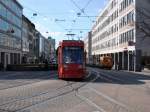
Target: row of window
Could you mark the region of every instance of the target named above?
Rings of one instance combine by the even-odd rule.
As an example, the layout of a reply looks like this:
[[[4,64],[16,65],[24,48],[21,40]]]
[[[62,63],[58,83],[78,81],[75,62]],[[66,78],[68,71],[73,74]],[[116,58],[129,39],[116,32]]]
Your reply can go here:
[[[5,7],[1,4],[0,5],[0,16],[4,17],[6,19],[16,25],[16,26],[21,27],[22,23],[22,19],[17,17],[18,16],[14,16],[16,15],[11,12]]]
[[[101,16],[102,17],[99,17],[96,23],[97,24],[99,24],[108,14],[109,13],[108,10],[112,10],[114,7],[115,5],[116,7],[117,1],[115,0],[113,0],[111,4],[108,8],[109,9],[105,10]],[[116,14],[114,15],[112,16],[118,15],[118,11],[114,13]]]
[[[92,43],[93,41],[93,44],[99,41],[100,40],[101,40],[107,37],[116,32],[117,32],[119,28],[120,28],[125,27],[123,26],[129,25],[129,24],[134,22],[135,20],[135,15],[134,11],[132,11],[129,13],[125,16],[120,19],[119,22],[119,27],[118,29],[118,27],[118,25],[116,23],[115,25],[110,27],[107,31],[103,32],[100,36],[99,34],[95,39],[93,39]],[[93,36],[95,36],[95,32],[96,33],[100,32],[100,26],[94,33],[93,31]]]
[[[134,39],[135,36],[134,35],[134,30],[133,29],[129,31],[121,34],[119,37],[119,44],[127,43],[128,42],[132,41],[133,43]]]
[[[9,10],[10,8],[12,12],[13,11],[17,16],[22,17],[22,9],[12,0],[1,0],[2,3],[9,7]]]
[[[22,47],[23,51],[28,52],[29,50],[29,42],[27,38],[25,37],[22,38],[23,43],[22,41]]]
[[[120,12],[124,10],[126,8],[133,3],[134,3],[134,0],[123,0],[120,5],[120,9],[119,10]]]
[[[136,20],[134,20],[135,16],[134,11],[132,11],[125,16],[120,19],[119,24],[120,29],[121,28],[127,25],[128,24],[132,23]]]
[[[23,28],[22,29],[22,36],[26,38],[27,36],[28,38],[28,33],[27,29]]]
[[[110,5],[103,13],[98,19],[96,22],[95,26],[94,27],[95,29],[96,25],[98,25],[108,14],[110,9],[111,11],[117,4],[117,0],[113,0]],[[112,21],[116,18],[118,17],[118,10],[116,10],[110,17],[110,21]]]
[[[120,34],[119,39],[119,44],[127,43],[130,42],[134,42],[135,35],[134,34],[134,29],[130,30],[124,33]],[[114,47],[118,45],[117,38],[114,38],[110,40],[100,44],[93,47],[92,50],[96,51],[102,49],[113,47]]]
[[[29,52],[29,43],[28,36],[29,38],[28,34],[27,27],[26,28],[24,23],[22,30],[22,48],[24,52]]]
[[[7,35],[0,33],[0,45],[3,46],[15,49],[21,49],[21,40],[20,39],[8,37]]]
[[[108,29],[108,30],[104,32],[100,35],[94,39],[93,38],[93,42],[92,40],[93,44],[96,43],[101,40],[105,38],[118,31],[118,25],[116,24],[114,25]]]
[[[94,36],[99,32],[98,29],[102,30],[104,28],[108,25],[111,23],[109,22],[111,22],[117,18],[119,14],[118,12],[118,8],[103,24],[96,30],[93,32],[93,36]],[[111,4],[105,12],[104,10],[104,12],[101,16],[103,17],[100,17],[96,23],[97,24],[93,27],[95,28],[96,26],[97,25],[107,16],[109,12],[108,11],[108,10],[112,10],[112,8],[114,8],[116,6],[117,2],[116,0],[113,0]],[[124,10],[126,8],[133,3],[134,3],[134,0],[123,0],[120,5],[120,9],[119,10],[120,12]],[[122,22],[126,20],[122,20],[121,23],[122,24],[124,24],[124,22]],[[129,19],[131,15],[131,19],[133,15],[132,16],[133,12],[130,16],[129,14]]]
[[[11,24],[10,24],[2,19],[0,17],[0,30],[5,31],[5,32],[9,31],[13,29],[14,31],[15,32],[11,34],[14,35],[16,37],[21,38],[21,29],[18,28]]]
[[[117,45],[117,38],[114,38],[110,40],[100,44],[93,47],[92,50],[96,51],[99,50],[107,48],[114,47]]]
[[[97,28],[98,29],[93,32],[93,36],[95,36],[99,31],[103,29],[112,22],[118,17],[118,10],[116,10],[112,15],[107,18],[109,19],[105,19],[107,20],[101,24],[101,25]]]
[[[117,4],[117,0],[114,0],[111,2],[110,9],[113,9]]]

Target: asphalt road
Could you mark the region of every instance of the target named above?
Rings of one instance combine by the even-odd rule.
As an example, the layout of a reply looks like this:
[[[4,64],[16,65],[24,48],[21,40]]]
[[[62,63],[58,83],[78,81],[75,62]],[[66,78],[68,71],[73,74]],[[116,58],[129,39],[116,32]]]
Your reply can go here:
[[[0,112],[150,112],[150,73],[134,73],[121,71],[117,71],[103,70],[95,68],[87,68],[88,72],[87,76],[82,80],[61,80],[57,78],[57,72],[55,71],[19,72],[0,72]]]

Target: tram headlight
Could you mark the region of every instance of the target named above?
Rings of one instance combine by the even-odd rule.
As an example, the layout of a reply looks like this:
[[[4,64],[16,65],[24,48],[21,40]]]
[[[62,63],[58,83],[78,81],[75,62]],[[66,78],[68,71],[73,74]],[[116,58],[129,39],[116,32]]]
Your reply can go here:
[[[79,65],[78,68],[81,69],[84,67],[81,65]]]

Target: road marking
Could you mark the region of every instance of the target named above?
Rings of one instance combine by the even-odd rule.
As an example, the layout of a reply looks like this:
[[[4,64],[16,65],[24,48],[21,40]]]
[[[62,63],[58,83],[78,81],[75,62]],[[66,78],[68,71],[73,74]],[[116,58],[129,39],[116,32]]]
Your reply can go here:
[[[108,75],[106,76],[113,79],[123,82],[124,82],[124,80],[117,78],[116,77],[111,75],[112,76]],[[105,73],[104,72],[100,71],[98,72],[101,73],[102,72],[103,76]],[[109,71],[108,74],[111,74]]]
[[[129,107],[122,103],[117,101],[117,100],[114,99],[106,95],[101,92],[100,92],[93,88],[88,88],[97,94],[112,102],[128,110],[129,110]],[[123,81],[120,79],[116,78],[112,76],[108,76],[110,75],[107,76],[116,80]],[[100,71],[93,71],[97,74],[101,74]],[[104,77],[103,77],[102,78],[108,79]],[[113,80],[109,80],[109,79],[107,80],[111,81]],[[103,73],[102,73],[103,75],[105,74]],[[102,76],[98,76],[100,77]]]
[[[93,106],[101,112],[107,112],[105,110],[93,102],[87,98],[78,94],[76,94],[79,98],[85,101],[90,105]]]
[[[101,75],[100,76],[100,72],[96,71],[91,70],[93,71],[91,72],[95,72],[100,78],[110,82],[114,82],[113,81],[109,79],[104,77]]]
[[[91,76],[91,73],[88,73],[88,76],[87,74],[85,78],[87,78]]]
[[[76,96],[85,101],[90,105],[94,107],[100,111],[95,111],[98,112],[107,112],[105,110],[93,102],[87,98],[79,94],[77,90],[76,93],[75,91]],[[99,77],[96,73],[96,77],[92,80],[89,82],[93,82],[99,78]]]
[[[88,88],[97,94],[110,101],[113,103],[114,103],[128,110],[129,110],[129,107],[122,103],[106,95],[101,92],[96,90],[96,89],[90,87]]]
[[[99,77],[97,74],[96,76],[93,80],[89,81],[92,82],[96,81]]]
[[[112,76],[108,75],[107,76],[108,78],[106,78],[102,76],[101,77],[109,81],[114,82],[112,80],[108,79],[109,78],[114,79],[122,82],[123,84],[124,80],[122,80],[111,75]],[[105,73],[102,71],[95,69],[95,71],[94,71],[90,68],[89,68],[91,71],[96,73],[97,74],[106,76]],[[109,75],[111,73],[109,72],[108,72]],[[106,73],[106,74],[107,74],[107,73]]]
[[[52,74],[54,75],[50,75],[50,77],[48,79],[40,80],[33,82],[30,83],[30,80],[25,80],[28,81],[24,84],[23,82],[22,84],[20,80],[20,84],[14,86],[12,83],[12,88],[10,84],[10,87],[3,88],[1,89],[0,87],[0,91],[9,90],[9,89],[13,89],[17,88],[22,87],[33,85],[43,82],[48,81],[52,78],[53,78],[57,77],[55,75],[57,74]],[[47,77],[46,75],[45,77]],[[44,78],[43,76],[42,78]],[[18,81],[18,83],[19,83],[19,82]]]
[[[96,93],[99,95],[107,99],[108,100],[126,109],[127,111],[132,111],[132,108],[120,102],[119,102],[118,101],[96,90],[96,89],[89,87],[90,90],[94,91]],[[113,82],[113,80],[110,80],[109,78],[114,79],[119,81],[124,82],[124,80],[122,80],[113,76],[107,75],[109,78],[105,78],[106,75],[104,75],[105,73],[101,71],[99,71],[95,69],[95,71],[94,70],[90,69],[92,72],[95,72],[100,78],[103,78],[109,81]],[[100,75],[100,74],[103,74],[103,75]],[[110,74],[110,73],[107,73]],[[101,73],[102,72],[102,73]],[[99,74],[99,75],[98,75]],[[103,77],[104,76],[104,77]]]
[[[99,111],[92,111],[95,112],[101,112]]]

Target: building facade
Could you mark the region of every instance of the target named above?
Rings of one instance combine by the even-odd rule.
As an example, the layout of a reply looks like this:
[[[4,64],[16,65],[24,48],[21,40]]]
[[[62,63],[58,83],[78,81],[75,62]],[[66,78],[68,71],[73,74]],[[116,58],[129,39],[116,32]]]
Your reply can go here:
[[[22,28],[22,13],[23,7],[15,0],[0,0],[0,63],[5,67],[9,64],[20,64],[21,62],[21,51],[22,53],[21,46]]]
[[[46,38],[41,34],[40,33],[39,44],[39,59],[40,63],[42,63],[46,61],[49,62],[50,58],[51,46],[51,44],[47,38]]]
[[[28,61],[29,47],[29,28],[30,20],[29,22],[28,18],[26,18],[23,14],[23,19],[22,32],[22,63],[28,63],[29,59]]]
[[[51,38],[53,37],[48,37],[48,39],[50,43],[50,62],[55,61],[56,61],[56,51],[55,46],[56,44],[55,39]]]
[[[88,32],[87,36],[84,38],[84,44],[85,48],[84,46],[85,50],[84,50],[86,54],[86,64],[92,64],[92,59],[93,61],[92,57],[92,53],[91,48],[92,50],[91,46],[92,48],[92,40],[91,35],[92,37],[91,32]]]
[[[46,38],[45,37],[44,43],[44,47],[45,57],[46,61],[48,61],[49,63],[50,59],[51,48],[51,44],[50,41]]]
[[[101,56],[103,56],[107,55],[112,56],[114,63],[114,68],[117,69],[129,70],[140,71],[142,66],[141,63],[143,57],[146,56],[150,56],[150,50],[148,49],[150,46],[150,37],[148,34],[150,29],[149,25],[148,18],[150,15],[150,7],[149,9],[150,4],[149,0],[143,0],[145,1],[137,0],[109,0],[107,5],[99,15],[96,20],[92,28],[92,54],[95,60],[97,60],[93,63],[98,63],[100,59]],[[145,25],[147,28],[147,30],[145,30]]]

